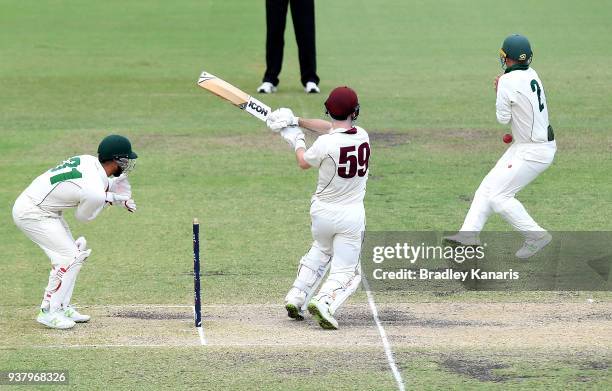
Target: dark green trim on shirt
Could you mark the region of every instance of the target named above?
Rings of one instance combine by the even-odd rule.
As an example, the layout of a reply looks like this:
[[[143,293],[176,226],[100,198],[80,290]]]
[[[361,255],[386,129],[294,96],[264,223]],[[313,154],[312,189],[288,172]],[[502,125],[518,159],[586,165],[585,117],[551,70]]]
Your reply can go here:
[[[504,73],[506,74],[511,72],[515,70],[525,70],[529,69],[529,65],[527,64],[515,64],[512,66],[507,68]]]

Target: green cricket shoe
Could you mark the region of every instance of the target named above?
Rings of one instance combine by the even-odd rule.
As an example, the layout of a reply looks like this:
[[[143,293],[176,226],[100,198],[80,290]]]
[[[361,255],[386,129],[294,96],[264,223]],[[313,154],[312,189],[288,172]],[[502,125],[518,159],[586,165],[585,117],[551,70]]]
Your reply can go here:
[[[458,232],[457,234],[449,236],[443,237],[442,244],[454,247],[473,247],[480,246],[481,244],[477,234],[470,232]]]
[[[329,306],[325,303],[321,301],[316,299],[312,299],[309,303],[307,308],[310,313],[323,329],[329,329],[334,330],[338,329],[338,324],[337,320],[333,317],[329,310]]]
[[[524,243],[522,247],[515,253],[516,257],[523,260],[529,258],[533,256],[549,244],[552,240],[552,236],[546,231],[542,236],[536,239],[527,239]]]
[[[64,315],[63,311],[59,310],[51,312],[50,311],[41,309],[38,315],[36,321],[50,328],[57,329],[69,329],[75,326],[75,322]]]
[[[304,320],[303,312],[301,310],[296,304],[292,303],[287,303],[285,306],[289,318],[291,318],[300,321]]]
[[[287,311],[288,317],[295,320],[300,321],[304,320],[304,312],[302,309],[307,297],[307,293],[295,287],[292,287],[287,294],[285,298],[285,307]]]

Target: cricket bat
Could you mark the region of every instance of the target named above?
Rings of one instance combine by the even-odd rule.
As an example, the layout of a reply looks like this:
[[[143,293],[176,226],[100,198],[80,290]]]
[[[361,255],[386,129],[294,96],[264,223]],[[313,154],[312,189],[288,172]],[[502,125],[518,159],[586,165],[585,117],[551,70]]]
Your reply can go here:
[[[205,71],[203,71],[200,76],[197,83],[201,87],[226,100],[257,118],[265,122],[272,110],[271,108],[260,101],[254,98],[238,88],[227,82]]]

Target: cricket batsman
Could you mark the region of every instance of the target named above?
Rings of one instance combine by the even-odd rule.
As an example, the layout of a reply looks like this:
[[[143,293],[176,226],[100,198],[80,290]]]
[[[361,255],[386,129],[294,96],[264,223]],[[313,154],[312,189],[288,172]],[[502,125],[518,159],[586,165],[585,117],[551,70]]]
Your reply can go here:
[[[35,243],[43,250],[50,259],[52,267],[37,320],[41,324],[56,329],[68,329],[74,327],[76,322],[88,322],[91,316],[80,314],[70,303],[77,276],[82,266],[91,253],[83,236],[75,240],[63,216],[64,211],[75,207],[75,217],[80,221],[86,222],[94,219],[106,205],[115,205],[126,209],[130,212],[136,211],[136,206],[131,197],[131,186],[126,175],[133,167],[137,154],[132,151],[130,140],[120,135],[109,135],[102,140],[98,148],[98,156],[82,155],[73,157],[37,177],[17,198],[12,211],[15,224]]]
[[[486,176],[475,193],[472,203],[458,234],[445,238],[446,242],[457,245],[479,245],[478,234],[483,228],[489,216],[494,212],[500,214],[513,228],[522,233],[525,239],[523,246],[516,253],[516,257],[523,259],[531,257],[547,245],[552,239],[551,235],[530,216],[523,205],[514,196],[549,167],[553,160],[557,149],[553,129],[549,123],[547,102],[542,81],[534,69],[530,67],[533,53],[528,39],[522,35],[514,34],[505,39],[500,50],[500,59],[504,73],[493,80],[496,93],[496,114],[498,123],[511,125],[512,137],[504,138],[506,142],[514,141],[494,167]]]
[[[331,92],[325,103],[326,112],[331,118],[331,122],[319,119],[308,119],[295,117],[290,109],[282,108],[272,113],[267,122],[271,130],[279,132],[295,151],[298,166],[303,169],[318,168],[319,172],[317,189],[311,200],[311,231],[314,240],[310,249],[300,260],[296,278],[285,299],[288,317],[302,321],[305,307],[324,329],[338,329],[338,321],[333,317],[337,310],[358,287],[361,280],[360,267],[360,252],[365,226],[365,212],[363,202],[366,190],[370,152],[368,132],[353,124],[359,114],[359,104],[357,94],[349,87],[338,87]],[[321,134],[310,148],[306,148],[304,134],[300,127]],[[313,296],[329,268],[329,275],[317,294]]]

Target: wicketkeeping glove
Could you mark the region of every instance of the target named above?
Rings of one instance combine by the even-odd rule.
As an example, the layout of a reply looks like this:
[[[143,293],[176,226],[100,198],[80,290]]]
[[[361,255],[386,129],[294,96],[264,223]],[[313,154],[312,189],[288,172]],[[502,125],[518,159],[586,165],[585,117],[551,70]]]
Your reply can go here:
[[[281,108],[272,112],[269,116],[266,122],[267,125],[272,131],[277,132],[281,131],[283,128],[297,126],[298,124],[299,118],[294,115],[291,109],[285,108]]]
[[[128,211],[132,213],[136,211],[136,205],[134,200],[132,199],[128,199],[130,200],[125,201],[120,205],[124,207],[128,210]]]
[[[128,176],[125,174],[123,174],[118,177],[109,179],[109,191],[115,193],[129,197],[131,197],[131,185],[128,180]]]
[[[288,127],[281,130],[280,134],[287,143],[295,150],[299,148],[305,148],[305,138],[304,134],[300,128],[295,126],[293,127]]]
[[[121,206],[125,208],[130,212],[135,212],[136,208],[136,205],[133,199],[128,196],[116,193],[110,192],[106,192],[106,202],[112,205]]]

